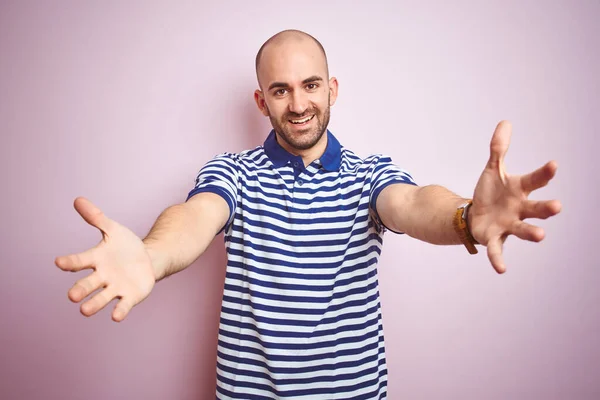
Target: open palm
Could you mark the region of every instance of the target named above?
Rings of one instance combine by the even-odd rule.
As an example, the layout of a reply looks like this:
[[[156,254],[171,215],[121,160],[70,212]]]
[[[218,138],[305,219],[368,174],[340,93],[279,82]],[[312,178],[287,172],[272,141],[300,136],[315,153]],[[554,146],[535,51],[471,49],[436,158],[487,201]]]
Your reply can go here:
[[[88,316],[95,314],[115,298],[119,299],[112,314],[112,319],[118,322],[122,321],[133,307],[147,297],[155,284],[155,279],[150,258],[141,239],[130,230],[107,217],[88,200],[80,197],[75,200],[74,207],[86,222],[100,230],[102,234],[102,239],[98,245],[84,252],[56,258],[55,263],[61,269],[67,271],[79,271],[85,269],[94,269],[91,274],[77,281],[67,294],[73,302],[79,302],[100,288],[101,290],[81,305],[81,313]]]
[[[473,237],[480,243],[487,246],[488,257],[492,265],[499,274],[506,271],[502,255],[502,246],[508,235],[512,234],[522,239],[537,242],[541,241],[545,235],[543,229],[523,221],[527,218],[536,218],[545,219],[560,212],[561,206],[560,202],[556,200],[537,201],[527,199],[530,193],[546,185],[555,175],[557,168],[557,162],[551,161],[540,168],[530,173],[523,175],[510,175],[505,171],[504,158],[509,146],[512,128],[509,122],[503,121],[498,124],[492,138],[490,146],[490,158],[477,184],[473,197],[473,203],[469,213],[469,224]]]

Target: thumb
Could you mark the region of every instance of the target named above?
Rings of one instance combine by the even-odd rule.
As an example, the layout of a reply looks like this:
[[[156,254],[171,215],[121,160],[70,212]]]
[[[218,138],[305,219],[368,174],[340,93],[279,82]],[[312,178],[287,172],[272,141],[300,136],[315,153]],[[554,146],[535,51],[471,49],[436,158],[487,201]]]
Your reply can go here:
[[[105,233],[108,228],[110,223],[110,219],[104,215],[104,213],[90,201],[83,197],[77,197],[74,202],[74,207],[76,210],[87,223],[97,228]]]
[[[490,158],[488,162],[488,167],[492,169],[497,169],[502,170],[504,159],[509,147],[512,130],[512,124],[508,121],[501,121],[497,126],[492,137],[490,145]]]

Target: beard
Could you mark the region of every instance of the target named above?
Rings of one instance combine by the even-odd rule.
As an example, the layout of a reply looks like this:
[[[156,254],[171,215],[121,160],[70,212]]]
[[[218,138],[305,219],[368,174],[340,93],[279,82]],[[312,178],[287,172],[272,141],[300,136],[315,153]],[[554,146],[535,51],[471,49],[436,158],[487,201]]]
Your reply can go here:
[[[284,140],[292,148],[298,150],[308,150],[318,143],[327,129],[330,118],[329,100],[326,109],[322,112],[316,108],[307,109],[306,112],[301,115],[293,113],[287,113],[282,116],[281,120],[278,120],[269,113],[269,118],[274,129],[278,136]],[[310,121],[312,126],[299,130],[294,130],[290,129],[292,124],[289,120],[296,119],[300,119],[314,114],[313,120]]]

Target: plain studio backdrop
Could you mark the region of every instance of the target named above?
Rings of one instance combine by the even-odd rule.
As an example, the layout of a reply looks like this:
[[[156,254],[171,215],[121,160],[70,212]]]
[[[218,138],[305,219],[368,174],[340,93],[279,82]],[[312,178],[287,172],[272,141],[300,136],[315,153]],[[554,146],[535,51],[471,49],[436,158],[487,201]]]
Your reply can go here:
[[[100,240],[99,232],[85,223],[71,206],[75,196],[87,196],[109,216],[143,237],[163,208],[184,200],[203,164],[222,151],[235,152],[262,144],[270,129],[269,120],[261,116],[254,103],[254,57],[262,42],[280,30],[291,28],[305,30],[320,39],[329,55],[330,71],[340,82],[339,100],[332,109],[330,129],[344,145],[364,157],[373,153],[387,153],[422,185],[441,184],[469,198],[488,157],[489,140],[498,121],[508,118],[515,128],[506,162],[508,173],[524,174],[555,158],[560,166],[554,182],[532,195],[534,199],[561,199],[564,212],[549,220],[537,221],[546,231],[546,239],[538,245],[509,237],[504,248],[508,271],[499,277],[489,264],[484,250],[471,257],[463,246],[439,247],[387,232],[379,269],[388,362],[390,399],[588,399],[600,397],[600,270],[596,256],[598,233],[598,119],[600,112],[600,5],[599,1],[369,2],[321,1],[287,2],[5,1],[0,2],[0,160],[2,217],[0,227],[0,399],[214,399],[217,331],[225,262],[222,234],[191,268],[158,284],[149,298],[120,325],[109,319],[114,303],[89,320],[66,297],[72,284],[87,273],[64,273],[52,264],[56,256],[88,249]]]

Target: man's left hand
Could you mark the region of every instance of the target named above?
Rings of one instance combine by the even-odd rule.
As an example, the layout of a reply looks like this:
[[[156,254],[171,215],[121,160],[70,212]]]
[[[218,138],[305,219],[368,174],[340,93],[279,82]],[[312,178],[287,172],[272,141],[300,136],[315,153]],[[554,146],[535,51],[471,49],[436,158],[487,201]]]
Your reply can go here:
[[[509,146],[512,129],[511,124],[507,121],[501,121],[497,126],[493,135],[490,146],[490,158],[478,182],[474,192],[473,203],[469,210],[468,221],[469,228],[474,238],[481,244],[487,246],[488,257],[495,270],[499,273],[505,272],[506,268],[502,255],[502,247],[508,235],[512,234],[522,239],[537,242],[543,240],[545,234],[543,229],[522,221],[527,218],[536,218],[545,219],[559,213],[561,209],[561,203],[557,200],[550,200],[538,201],[527,199],[530,193],[546,185],[554,177],[558,164],[554,161],[550,161],[540,168],[530,173],[523,175],[510,175],[505,172],[504,158]]]

